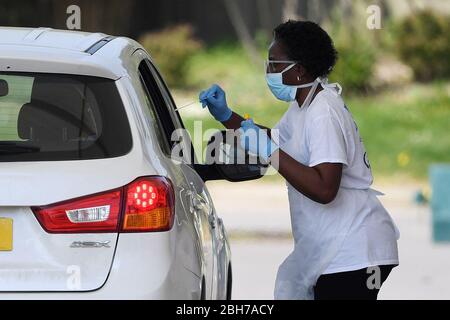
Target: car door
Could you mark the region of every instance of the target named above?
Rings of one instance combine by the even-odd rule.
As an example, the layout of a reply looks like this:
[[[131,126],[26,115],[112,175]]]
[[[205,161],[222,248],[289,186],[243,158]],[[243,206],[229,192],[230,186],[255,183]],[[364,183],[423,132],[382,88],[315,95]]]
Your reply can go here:
[[[193,167],[195,161],[195,157],[190,139],[185,130],[182,122],[175,110],[176,108],[171,96],[158,72],[143,50],[139,50],[133,55],[140,55],[143,59],[139,71],[143,76],[150,92],[152,93],[152,98],[165,135],[171,151],[170,155],[173,161],[174,165],[179,166],[180,171],[183,175],[185,188],[184,193],[185,200],[188,204],[187,209],[193,220],[194,227],[200,242],[204,267],[205,287],[205,296],[214,298],[217,290],[217,258],[215,250],[215,235],[216,215],[210,198],[205,190],[205,185]]]

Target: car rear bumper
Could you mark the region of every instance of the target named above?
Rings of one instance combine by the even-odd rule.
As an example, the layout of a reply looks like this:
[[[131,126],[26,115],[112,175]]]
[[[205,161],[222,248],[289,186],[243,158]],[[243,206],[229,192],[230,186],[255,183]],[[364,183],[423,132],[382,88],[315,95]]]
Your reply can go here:
[[[99,300],[136,299],[199,299],[201,294],[201,281],[199,276],[184,266],[181,259],[181,255],[176,254],[173,232],[161,232],[163,233],[133,234],[120,234],[113,263],[107,279],[103,286],[93,291],[79,292],[20,292],[16,293],[0,292],[0,300],[86,300],[95,299]],[[81,282],[83,274],[81,270]],[[95,251],[92,256],[95,258]]]

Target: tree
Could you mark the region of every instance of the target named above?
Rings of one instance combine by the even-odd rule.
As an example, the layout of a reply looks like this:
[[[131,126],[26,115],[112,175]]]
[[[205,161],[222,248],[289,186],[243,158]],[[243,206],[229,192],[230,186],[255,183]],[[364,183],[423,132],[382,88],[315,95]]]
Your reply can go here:
[[[241,15],[239,7],[234,0],[224,0],[225,8],[226,6],[227,13],[238,37],[245,50],[253,63],[258,64],[261,62],[261,58],[258,53],[256,45]]]

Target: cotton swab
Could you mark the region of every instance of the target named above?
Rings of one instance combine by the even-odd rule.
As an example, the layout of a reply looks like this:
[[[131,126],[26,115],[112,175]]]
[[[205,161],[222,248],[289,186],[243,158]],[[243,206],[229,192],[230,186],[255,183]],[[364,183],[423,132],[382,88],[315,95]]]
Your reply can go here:
[[[177,111],[193,105],[199,102],[197,101],[193,101],[176,109],[174,110]],[[212,95],[210,95],[205,98],[206,99],[207,99],[212,96],[214,96],[214,94]]]
[[[174,110],[177,111],[178,111],[185,108],[195,104],[199,102],[196,101],[193,101],[176,109]]]

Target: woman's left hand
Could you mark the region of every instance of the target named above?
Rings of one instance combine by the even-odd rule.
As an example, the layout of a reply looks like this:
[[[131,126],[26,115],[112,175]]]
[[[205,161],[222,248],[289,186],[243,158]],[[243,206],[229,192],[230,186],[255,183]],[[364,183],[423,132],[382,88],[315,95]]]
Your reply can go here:
[[[241,147],[247,151],[258,156],[267,162],[269,157],[280,147],[274,143],[268,135],[266,129],[263,129],[254,124],[253,120],[249,119],[241,122],[241,127],[239,130]]]

